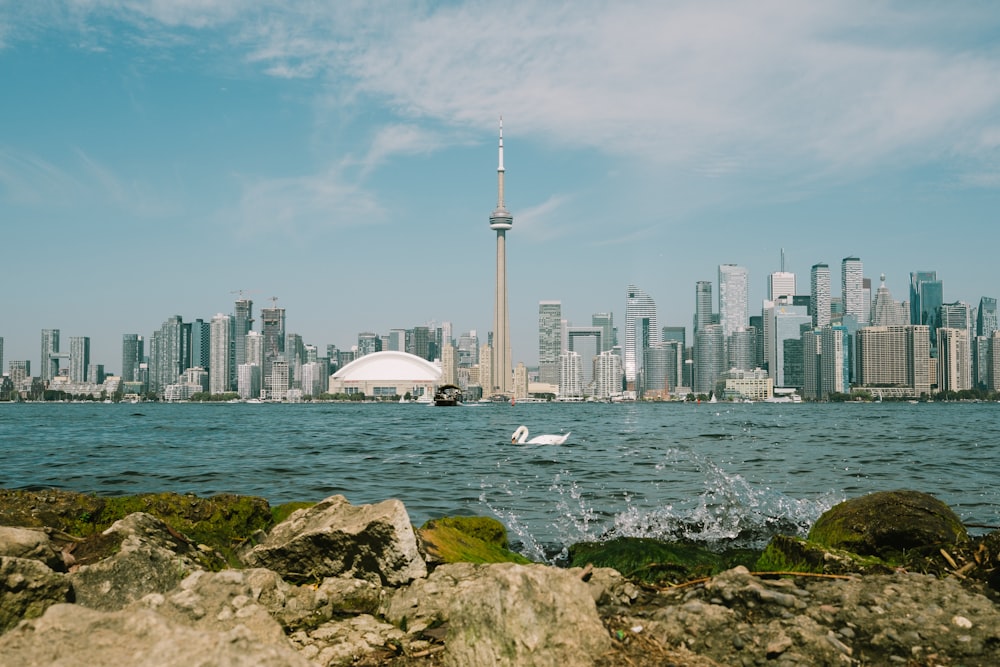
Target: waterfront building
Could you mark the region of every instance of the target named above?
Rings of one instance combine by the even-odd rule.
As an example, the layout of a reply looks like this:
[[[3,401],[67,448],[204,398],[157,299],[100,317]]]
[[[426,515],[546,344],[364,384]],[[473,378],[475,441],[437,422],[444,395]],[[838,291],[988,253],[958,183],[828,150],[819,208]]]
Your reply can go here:
[[[200,367],[210,371],[211,369],[211,325],[199,318],[192,321],[189,325],[191,346],[187,365],[191,367]]]
[[[20,390],[21,386],[31,377],[30,364],[30,360],[10,360],[8,367],[8,374],[15,390]]]
[[[644,351],[642,399],[666,399],[676,386],[677,366],[677,351],[678,347],[675,340],[668,343],[661,343]]]
[[[121,377],[123,382],[132,382],[137,381],[137,371],[144,358],[144,340],[142,336],[138,334],[123,334],[122,351]]]
[[[519,362],[514,369],[513,376],[513,385],[514,399],[519,400],[529,397],[529,376],[527,368],[523,362]]]
[[[748,324],[748,273],[747,268],[733,264],[721,264],[718,268],[719,294],[718,306],[719,322],[722,326],[724,339],[728,342],[731,335],[735,332],[745,328]]]
[[[604,331],[602,327],[593,326],[585,327],[566,327],[567,350],[578,353],[581,359],[581,382],[584,394],[590,394],[594,380],[593,369],[594,358],[602,352],[602,339]]]
[[[40,359],[41,367],[40,376],[43,383],[47,382],[59,374],[60,329],[43,329],[41,332],[41,352]]]
[[[234,324],[233,319],[228,315],[218,313],[212,318],[209,328],[208,362],[209,378],[209,384],[208,391],[212,394],[220,394],[230,392],[233,386],[232,381],[234,356],[232,353]]]
[[[583,396],[582,372],[582,363],[580,354],[569,351],[559,354],[559,364],[558,393],[561,398],[577,398]]]
[[[822,344],[821,329],[803,327],[801,334],[802,378],[801,385],[801,394],[804,399],[817,400],[822,399],[821,388],[822,377],[821,362]]]
[[[562,343],[562,318],[560,301],[540,301],[538,308],[538,340],[539,382],[554,384],[559,383],[560,363],[560,355],[563,350]]]
[[[247,363],[246,354],[246,337],[253,327],[253,303],[251,299],[240,298],[235,301],[233,317],[233,358],[230,365],[234,370],[232,380],[236,381],[236,370],[242,364]]]
[[[240,398],[244,400],[260,398],[262,385],[261,366],[255,363],[246,363],[240,365],[238,368],[237,390]]]
[[[458,368],[470,368],[479,365],[479,341],[477,331],[473,329],[460,336],[458,340]]]
[[[303,364],[301,368],[301,390],[304,396],[309,396],[316,397],[325,392],[328,384],[328,376],[323,375],[323,365],[317,362],[309,362]]]
[[[991,391],[1000,391],[1000,329],[993,332],[989,339],[989,347],[990,351],[989,360],[989,366],[987,384],[987,388]]]
[[[602,329],[602,348],[600,352],[608,351],[612,349],[617,345],[616,332],[613,322],[613,313],[609,312],[604,312],[600,313],[593,313],[591,325]]]
[[[709,324],[701,327],[695,334],[695,345],[694,356],[695,366],[694,389],[695,393],[707,394],[715,390],[717,382],[726,368],[725,346],[722,325],[716,324]]]
[[[301,368],[306,358],[305,346],[301,335],[292,333],[288,333],[286,336],[284,358],[288,364],[289,382],[289,389],[301,389]]]
[[[272,360],[271,369],[271,374],[265,378],[265,382],[267,390],[267,398],[277,401],[281,401],[285,400],[289,389],[291,389],[290,380],[289,364],[284,358]]]
[[[479,371],[478,376],[479,384],[483,389],[484,396],[488,398],[493,395],[495,386],[492,373],[495,366],[493,359],[493,347],[489,342],[480,347],[479,356]]]
[[[329,382],[329,393],[362,394],[369,397],[388,398],[409,394],[414,397],[422,395],[432,395],[435,387],[441,384],[441,368],[436,364],[406,352],[390,351],[382,351],[361,357],[347,364],[331,376]]]
[[[457,364],[457,348],[449,341],[444,343],[441,352],[442,383],[447,384],[458,385]]]
[[[149,387],[151,392],[162,394],[167,385],[176,384],[180,375],[189,367],[191,327],[183,322],[180,315],[175,315],[164,321],[159,330],[154,333],[150,341],[150,370]]]
[[[758,368],[749,371],[736,369],[729,369],[723,376],[725,383],[724,397],[731,400],[765,401],[773,397],[773,380],[765,370]]]
[[[915,294],[911,294],[911,313],[917,317],[911,323],[928,325],[932,357],[937,355],[937,329],[941,326],[938,318],[943,301],[943,283],[936,278],[936,272],[917,272],[911,274],[911,293],[914,289],[914,281],[916,280]],[[914,313],[914,300],[916,304]]]
[[[811,280],[810,303],[813,328],[819,328],[831,323],[831,283],[829,266],[824,263],[817,263],[811,267]]]
[[[4,340],[2,336],[0,336],[0,372],[2,372],[4,357],[4,349],[3,351],[4,344]]]
[[[974,389],[988,389],[991,348],[990,343],[990,337],[977,335],[971,338],[970,342],[972,362],[971,378]]]
[[[754,315],[749,318],[750,327],[754,332],[754,359],[753,368],[765,368],[764,341],[764,319],[762,315]]]
[[[753,327],[741,327],[735,331],[728,337],[726,346],[727,354],[727,369],[751,370],[757,367],[756,360],[756,346],[757,332]]]
[[[940,327],[937,334],[938,341],[937,378],[939,391],[960,391],[972,388],[971,375],[968,331],[954,328]]]
[[[285,310],[274,305],[271,308],[261,308],[262,364],[263,381],[267,389],[271,370],[271,366],[274,361],[283,357],[286,333]]]
[[[197,387],[196,392],[207,392],[209,389],[209,375],[208,370],[199,366],[186,368],[179,378],[178,384],[194,386]]]
[[[801,371],[802,367],[801,348],[801,325],[811,325],[812,319],[806,306],[793,305],[786,299],[782,299],[777,302],[765,302],[764,315],[765,337],[765,354],[767,358],[769,374],[774,380],[774,387],[790,387],[801,386]],[[789,368],[793,369],[793,377],[786,378],[786,372]]]
[[[821,371],[820,398],[825,399],[832,393],[850,393],[850,369],[848,349],[848,329],[843,326],[826,326],[820,331],[821,347]]]
[[[605,351],[598,356],[594,363],[594,372],[595,382],[594,397],[600,399],[606,399],[622,394],[624,371],[621,355],[613,351]]]
[[[87,371],[90,364],[90,341],[89,337],[70,337],[69,342],[70,351],[69,354],[69,371],[68,376],[71,383],[84,383],[88,381]]]
[[[264,347],[263,335],[257,331],[248,331],[244,342],[245,346],[245,360],[247,364],[254,364],[261,368],[261,373],[263,370],[263,361],[264,357],[263,353]]]
[[[869,324],[870,314],[870,302],[867,310],[865,306],[865,293],[864,288],[865,280],[863,274],[863,263],[859,257],[846,257],[842,260],[841,293],[844,314],[854,316],[861,327]]]
[[[498,205],[489,218],[490,229],[496,231],[496,273],[493,328],[494,343],[490,359],[492,363],[490,378],[493,384],[489,389],[493,393],[510,394],[512,379],[512,359],[510,339],[508,296],[506,272],[506,232],[512,228],[513,216],[505,207],[504,196],[504,179],[505,175],[502,124],[501,118],[499,136],[498,154],[499,158],[498,171]]]
[[[698,330],[713,323],[712,284],[710,281],[697,281],[695,287],[695,312],[693,326],[694,333],[696,334]]]
[[[660,342],[655,301],[635,285],[628,285],[626,292],[626,324],[624,358],[624,370],[626,383],[630,391],[636,391],[637,378],[641,373],[643,350],[655,343]]]

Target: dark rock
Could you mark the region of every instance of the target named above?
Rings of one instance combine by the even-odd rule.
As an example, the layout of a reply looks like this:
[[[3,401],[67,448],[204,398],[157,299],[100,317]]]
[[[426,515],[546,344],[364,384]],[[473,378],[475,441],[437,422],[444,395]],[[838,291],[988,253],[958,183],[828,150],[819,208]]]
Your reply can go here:
[[[4,632],[17,625],[21,620],[39,617],[50,605],[67,602],[71,599],[70,585],[65,576],[57,573],[40,561],[2,556],[0,560],[0,632]]]
[[[968,534],[959,517],[945,504],[929,494],[913,491],[899,490],[887,492],[879,492],[844,501],[823,514],[809,532],[808,539],[823,546],[841,549],[862,555],[876,556],[891,562],[897,562],[904,553],[911,550],[929,551],[968,542]]]

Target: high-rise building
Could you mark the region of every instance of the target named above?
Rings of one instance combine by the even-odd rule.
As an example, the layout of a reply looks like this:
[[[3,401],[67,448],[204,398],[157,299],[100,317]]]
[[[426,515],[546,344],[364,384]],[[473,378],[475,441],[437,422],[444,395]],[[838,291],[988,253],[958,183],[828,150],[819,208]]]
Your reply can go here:
[[[1000,391],[1000,329],[993,332],[989,340],[989,346],[990,352],[987,387],[991,391]]]
[[[744,267],[732,264],[721,264],[718,268],[719,294],[718,306],[719,322],[722,326],[724,338],[728,341],[729,337],[737,330],[744,329],[748,324],[748,270]]]
[[[960,391],[972,388],[968,330],[940,327],[937,334],[938,342],[937,375],[939,391]]]
[[[696,281],[695,312],[693,326],[695,335],[700,328],[713,324],[712,295],[712,283],[709,281]]]
[[[30,360],[10,360],[8,366],[8,370],[9,376],[15,390],[19,390],[22,384],[31,376],[30,365]]]
[[[158,331],[154,333],[150,343],[150,391],[162,394],[166,386],[178,383],[180,376],[189,367],[191,327],[182,322],[181,316],[175,315],[166,320]]]
[[[199,367],[207,371],[211,369],[211,324],[199,318],[190,323],[191,333],[191,349],[189,363],[189,367]]]
[[[826,326],[821,331],[821,382],[820,386],[821,398],[827,398],[832,393],[848,393],[850,389],[849,379],[850,371],[848,352],[848,332],[845,326]]]
[[[479,343],[477,331],[473,329],[461,335],[458,341],[458,368],[469,368],[479,364]]]
[[[271,372],[271,365],[276,359],[283,358],[286,332],[285,327],[285,309],[274,306],[270,308],[261,308],[261,331],[263,346],[262,376],[265,388],[269,390],[268,379]]]
[[[580,355],[575,352],[567,351],[560,354],[559,359],[559,377],[558,384],[560,397],[583,397],[582,371],[582,364]]]
[[[733,332],[727,340],[727,362],[725,370],[735,369],[747,371],[752,370],[756,367],[757,333],[753,327],[743,327]]]
[[[290,386],[290,375],[288,362],[284,359],[276,359],[272,361],[270,376],[265,379],[267,391],[267,397],[273,400],[282,401],[287,397]]]
[[[233,344],[233,335],[234,325],[233,318],[220,312],[212,318],[209,327],[209,393],[214,394],[220,394],[230,392],[233,386],[231,382],[233,357],[231,353]]]
[[[123,334],[122,351],[122,364],[121,377],[123,382],[132,382],[137,381],[136,373],[144,358],[144,340],[142,336],[138,334]]]
[[[937,330],[940,326],[938,319],[939,309],[943,302],[943,282],[937,279],[936,272],[932,271],[911,272],[911,322],[915,324],[922,324],[927,325],[929,330],[931,351],[932,357],[937,355]]]
[[[790,300],[795,294],[796,285],[795,274],[790,272],[783,271],[774,272],[769,275],[767,287],[768,297],[768,301],[776,301],[781,297],[788,297]]]
[[[490,228],[497,233],[496,262],[496,274],[493,328],[493,344],[491,377],[492,387],[484,387],[484,391],[493,391],[503,394],[510,394],[512,381],[512,360],[510,340],[509,314],[506,269],[506,232],[512,228],[513,217],[504,204],[504,178],[505,174],[503,145],[502,118],[500,124],[498,153],[499,157],[498,174],[498,204],[489,219]]]
[[[41,368],[40,377],[43,382],[47,382],[59,374],[60,329],[43,329],[41,332],[41,359],[40,357]]]
[[[592,314],[592,326],[601,327],[603,332],[601,340],[602,346],[601,352],[609,351],[617,345],[616,334],[613,322],[613,313],[609,312],[603,312]]]
[[[254,320],[252,310],[253,302],[249,299],[241,298],[235,301],[233,319],[233,347],[234,351],[233,368],[238,370],[238,367],[246,362],[246,336],[252,329]]]
[[[982,296],[977,311],[976,334],[979,336],[992,337],[993,332],[998,329],[997,298]]]
[[[726,360],[724,339],[722,325],[714,324],[701,326],[695,333],[695,345],[694,356],[695,366],[694,389],[696,393],[707,394],[715,390],[717,382],[725,370]]]
[[[637,377],[641,370],[644,349],[659,341],[659,330],[657,324],[657,316],[655,302],[650,296],[634,285],[628,285],[626,293],[626,324],[624,358],[624,370],[626,382],[632,392],[636,390],[635,384]]]
[[[601,353],[595,361],[594,368],[594,397],[601,399],[605,399],[621,394],[624,374],[621,356],[613,351],[606,351]]]
[[[918,271],[910,273],[910,324],[928,324],[921,321],[920,284],[924,282],[933,281],[937,280],[936,271]]]
[[[380,337],[376,333],[370,332],[363,332],[358,334],[357,351],[357,355],[359,358],[382,350],[381,341]]]
[[[261,368],[258,364],[250,363],[239,365],[238,372],[238,379],[237,388],[240,398],[245,400],[253,398],[255,399],[261,397]]]
[[[885,283],[885,273],[880,276],[881,283],[876,293],[872,309],[871,323],[876,326],[903,326],[910,323],[910,318],[908,310],[902,303],[894,301],[890,292]]]
[[[964,330],[974,335],[975,329],[975,320],[972,307],[964,302],[954,302],[939,305],[937,321],[942,328],[952,328]]]
[[[3,351],[4,340],[2,336],[0,336],[0,373],[2,373],[3,364],[4,358],[4,349]]]
[[[540,301],[538,308],[538,343],[539,377],[540,382],[551,384],[555,384],[559,382],[560,355],[562,351],[562,325],[561,302],[557,301]]]
[[[582,388],[585,395],[592,393],[592,387],[594,379],[594,371],[593,364],[594,360],[602,351],[603,344],[602,339],[605,330],[599,326],[591,326],[589,327],[567,327],[567,350],[579,353],[581,361],[581,378]]]
[[[765,350],[770,375],[774,380],[774,387],[798,387],[799,377],[786,378],[785,373],[788,367],[801,368],[801,325],[811,325],[812,318],[808,313],[807,307],[791,305],[785,300],[774,303],[765,301],[765,312],[764,316],[766,337]],[[791,353],[791,357],[786,359],[786,353]],[[799,356],[795,359],[796,349]]]
[[[263,355],[264,346],[263,335],[257,331],[249,331],[246,336],[245,341],[245,359],[247,364],[254,364],[261,368],[262,373],[264,354]]]
[[[859,325],[865,325],[869,322],[870,310],[865,310],[863,263],[859,257],[846,257],[842,260],[841,295],[844,308],[844,315],[854,316]]]
[[[813,328],[819,328],[831,323],[831,283],[829,266],[824,263],[817,263],[811,267],[811,281],[810,302]]]
[[[69,362],[69,378],[72,383],[83,383],[88,381],[87,372],[90,362],[90,341],[89,337],[70,337],[69,342],[70,347]]]
[[[441,354],[442,384],[451,384],[458,385],[457,360],[457,348],[450,341],[443,344]]]

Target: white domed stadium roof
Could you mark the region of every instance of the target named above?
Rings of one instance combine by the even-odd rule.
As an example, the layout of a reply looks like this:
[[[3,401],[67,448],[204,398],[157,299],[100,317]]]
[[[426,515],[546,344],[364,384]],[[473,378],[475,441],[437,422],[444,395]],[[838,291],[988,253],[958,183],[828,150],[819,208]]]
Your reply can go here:
[[[369,354],[353,361],[337,371],[332,377],[336,380],[350,383],[359,382],[385,381],[440,382],[443,373],[440,367],[415,355],[398,351],[383,351]]]

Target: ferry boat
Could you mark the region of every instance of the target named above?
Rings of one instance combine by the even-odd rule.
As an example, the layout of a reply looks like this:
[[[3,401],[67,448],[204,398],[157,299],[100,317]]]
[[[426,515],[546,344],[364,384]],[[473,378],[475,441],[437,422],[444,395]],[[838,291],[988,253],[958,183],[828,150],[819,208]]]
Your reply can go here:
[[[438,388],[434,393],[433,402],[434,406],[458,406],[461,402],[462,396],[460,387],[450,384],[446,384]]]

